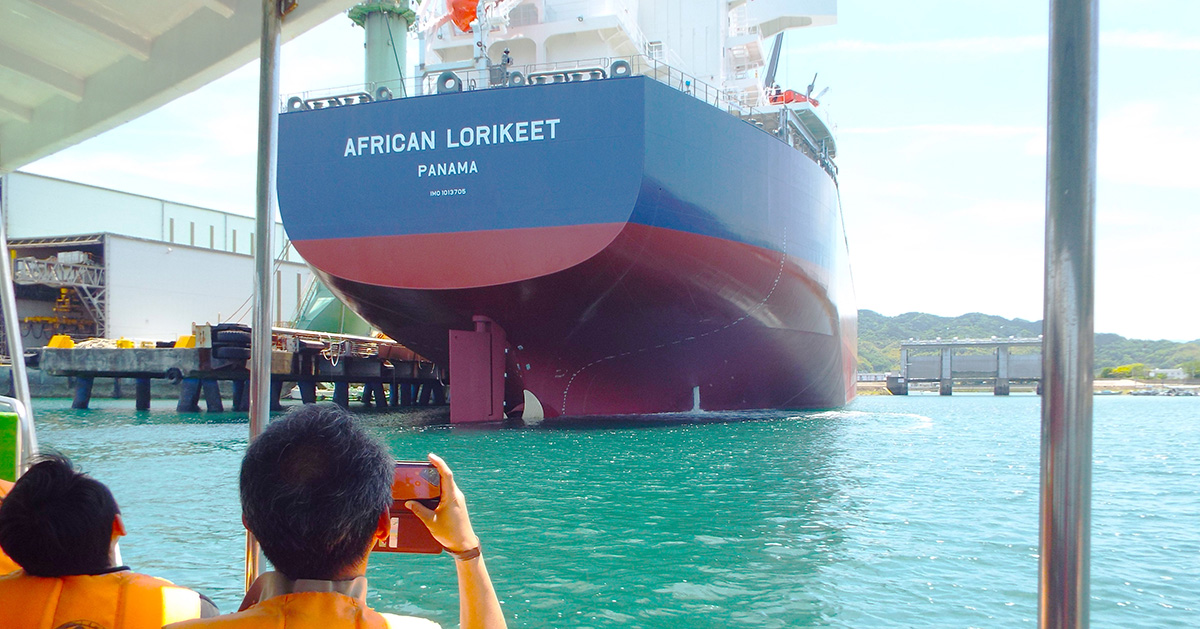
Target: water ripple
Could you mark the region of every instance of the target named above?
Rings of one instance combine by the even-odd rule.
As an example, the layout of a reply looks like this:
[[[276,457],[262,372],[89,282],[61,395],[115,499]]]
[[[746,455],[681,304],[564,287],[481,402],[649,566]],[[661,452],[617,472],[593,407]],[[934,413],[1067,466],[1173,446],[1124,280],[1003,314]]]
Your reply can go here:
[[[1039,398],[958,395],[861,399],[848,409],[823,412],[708,413],[545,422],[536,427],[470,428],[445,426],[445,409],[362,414],[362,421],[404,459],[438,451],[454,466],[486,545],[489,565],[512,627],[790,627],[1033,626],[1036,620]],[[168,406],[137,414],[124,403],[100,401],[94,411],[71,411],[65,402],[37,403],[42,443],[66,452],[114,489],[130,528],[121,548],[133,567],[203,590],[230,611],[240,598],[243,537],[235,474],[246,442],[244,415],[177,415]],[[1200,482],[1200,430],[1195,399],[1113,397],[1096,399],[1091,594],[1094,626],[1200,626]],[[381,555],[370,560],[371,603],[381,609],[428,616],[449,627],[458,623],[453,563],[445,556]]]

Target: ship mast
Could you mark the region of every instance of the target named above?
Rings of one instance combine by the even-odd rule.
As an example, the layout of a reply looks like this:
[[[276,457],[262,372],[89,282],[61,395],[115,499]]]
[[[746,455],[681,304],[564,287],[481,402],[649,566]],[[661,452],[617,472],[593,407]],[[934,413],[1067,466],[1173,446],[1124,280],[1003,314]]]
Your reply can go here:
[[[350,9],[347,16],[365,31],[365,80],[373,96],[378,98],[381,88],[387,88],[388,92],[399,97],[406,96],[403,69],[406,65],[407,33],[416,18],[408,0],[368,0]]]

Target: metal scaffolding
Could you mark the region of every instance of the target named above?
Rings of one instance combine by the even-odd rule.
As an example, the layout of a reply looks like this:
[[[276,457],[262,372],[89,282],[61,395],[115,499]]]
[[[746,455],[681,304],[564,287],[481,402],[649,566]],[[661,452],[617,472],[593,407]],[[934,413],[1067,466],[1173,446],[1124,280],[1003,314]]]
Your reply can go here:
[[[74,289],[96,324],[96,336],[104,337],[106,330],[106,299],[107,295],[104,266],[90,264],[69,264],[50,259],[40,259],[32,257],[14,259],[13,272],[13,283],[24,285],[43,285],[58,288],[68,287]]]

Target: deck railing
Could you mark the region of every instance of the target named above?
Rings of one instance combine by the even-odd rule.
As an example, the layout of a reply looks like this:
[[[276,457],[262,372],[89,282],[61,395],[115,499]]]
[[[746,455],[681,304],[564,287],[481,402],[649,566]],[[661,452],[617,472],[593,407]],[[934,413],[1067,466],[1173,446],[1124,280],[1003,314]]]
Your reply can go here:
[[[472,68],[452,70],[461,84],[461,92],[523,85],[522,79],[529,83],[569,82],[609,78],[613,63],[620,60],[629,64],[632,75],[649,77],[731,113],[750,116],[756,112],[754,106],[741,100],[736,90],[722,90],[656,58],[645,55],[634,55],[623,57],[606,57],[523,65],[495,65],[481,69]],[[441,72],[432,72],[423,77],[347,85],[306,91],[285,96],[280,104],[280,112],[343,106],[395,98],[439,94],[438,82]]]
[[[495,64],[485,68],[470,68],[429,72],[419,77],[307,91],[285,97],[280,104],[283,112],[345,106],[403,97],[416,97],[451,92],[504,88],[517,88],[528,85],[591,81],[613,78],[620,62],[624,62],[628,76],[645,76],[724,111],[779,137],[803,152],[816,162],[836,180],[837,168],[827,151],[793,127],[801,125],[794,115],[781,116],[776,110],[761,110],[743,98],[741,91],[718,88],[652,56],[651,55],[616,56],[532,64]]]

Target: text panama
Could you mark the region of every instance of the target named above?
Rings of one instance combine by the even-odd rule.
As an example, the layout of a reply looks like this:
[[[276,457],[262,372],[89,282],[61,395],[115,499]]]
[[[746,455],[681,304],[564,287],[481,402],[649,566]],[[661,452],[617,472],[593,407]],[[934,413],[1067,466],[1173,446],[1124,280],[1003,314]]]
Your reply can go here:
[[[357,157],[432,150],[438,149],[438,136],[444,138],[443,148],[451,149],[465,147],[552,140],[557,139],[557,128],[560,118],[506,123],[497,123],[489,125],[465,126],[458,129],[446,129],[442,135],[433,130],[347,137],[343,157]]]

